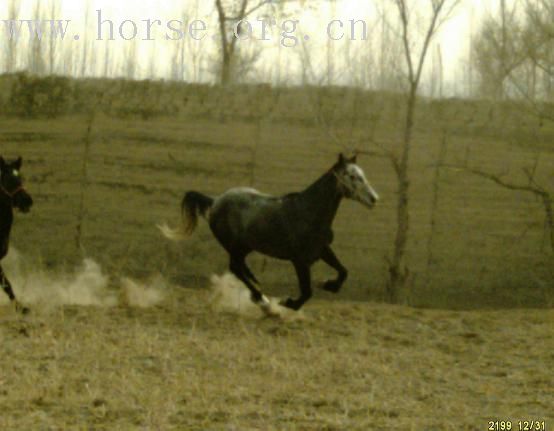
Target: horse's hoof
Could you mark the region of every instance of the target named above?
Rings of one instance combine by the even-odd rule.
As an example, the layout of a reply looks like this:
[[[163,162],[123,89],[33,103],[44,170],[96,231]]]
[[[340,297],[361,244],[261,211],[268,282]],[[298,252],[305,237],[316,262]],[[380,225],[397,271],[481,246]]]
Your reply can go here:
[[[268,298],[264,295],[261,296],[260,305],[263,307],[268,307],[270,306],[270,302]]]
[[[287,299],[287,300],[279,302],[281,303],[279,304],[285,307],[296,311],[300,309],[301,305],[296,301],[290,298]]]
[[[23,315],[26,315],[30,313],[30,309],[17,302],[15,304],[15,311]]]
[[[335,280],[328,280],[320,285],[320,289],[333,293],[338,293],[341,287],[341,285]]]
[[[260,307],[266,318],[277,318],[281,317],[281,314],[278,309],[274,308],[269,305],[265,306]]]

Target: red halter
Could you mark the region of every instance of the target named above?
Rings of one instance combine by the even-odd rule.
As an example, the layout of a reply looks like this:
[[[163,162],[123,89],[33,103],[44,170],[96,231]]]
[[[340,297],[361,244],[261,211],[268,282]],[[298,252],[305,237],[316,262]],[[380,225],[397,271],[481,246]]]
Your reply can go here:
[[[14,191],[10,192],[5,189],[3,185],[0,184],[0,191],[1,191],[11,199],[13,199],[19,192],[24,191],[24,187],[21,185],[17,187]]]

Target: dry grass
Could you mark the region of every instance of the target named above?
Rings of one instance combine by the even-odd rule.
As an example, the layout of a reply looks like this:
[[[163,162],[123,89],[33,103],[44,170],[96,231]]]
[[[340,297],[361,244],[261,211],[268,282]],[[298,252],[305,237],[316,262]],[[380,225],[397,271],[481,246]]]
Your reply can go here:
[[[552,426],[554,347],[554,311],[525,310],[459,312],[422,310],[369,303],[313,301],[306,307],[304,319],[290,322],[213,311],[208,290],[167,288],[165,302],[152,308],[63,306],[45,309],[36,306],[28,317],[19,317],[7,306],[0,307],[0,412],[0,430],[46,429],[273,430],[485,430],[489,419],[542,419]]]

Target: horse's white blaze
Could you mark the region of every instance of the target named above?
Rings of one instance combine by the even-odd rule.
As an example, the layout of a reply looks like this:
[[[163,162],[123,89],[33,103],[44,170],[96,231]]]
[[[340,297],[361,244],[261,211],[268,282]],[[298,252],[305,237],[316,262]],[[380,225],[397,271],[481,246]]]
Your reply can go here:
[[[19,171],[15,169],[12,172],[13,176],[15,177],[19,177],[20,175]]]
[[[369,191],[369,192],[373,197],[375,201],[379,201],[380,198],[378,194],[372,187],[369,183],[367,184]]]
[[[362,169],[357,164],[349,163],[344,171],[344,173],[340,179],[346,190],[346,197],[350,198],[370,207],[374,205],[379,199],[378,195],[368,182]]]

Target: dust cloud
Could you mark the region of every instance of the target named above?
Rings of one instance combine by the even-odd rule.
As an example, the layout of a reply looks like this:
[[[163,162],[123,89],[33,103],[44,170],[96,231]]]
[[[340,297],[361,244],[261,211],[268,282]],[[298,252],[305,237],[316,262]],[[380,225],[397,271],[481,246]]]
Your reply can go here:
[[[158,304],[162,302],[164,298],[164,292],[166,292],[169,286],[161,275],[157,275],[149,280],[146,284],[137,281],[126,277],[121,279],[121,290],[122,294],[120,299],[123,304],[133,307],[147,308]]]
[[[104,272],[99,264],[91,259],[84,259],[80,266],[72,273],[54,272],[30,266],[15,249],[11,248],[9,254],[2,262],[3,270],[10,280],[17,298],[25,305],[39,304],[45,306],[68,305],[111,307],[122,305],[133,307],[151,307],[157,305],[163,300],[168,287],[163,277],[159,276],[154,277],[145,283],[124,277],[114,284]],[[0,304],[9,304],[8,297],[0,291]]]
[[[226,273],[221,276],[213,274],[210,279],[211,284],[210,287],[212,294],[211,301],[212,309],[217,312],[224,312],[243,316],[256,318],[265,317],[275,317],[287,321],[306,320],[303,311],[294,311],[280,305],[280,298],[269,297],[269,305],[263,309],[259,306],[253,303],[250,298],[250,292],[232,273]]]

